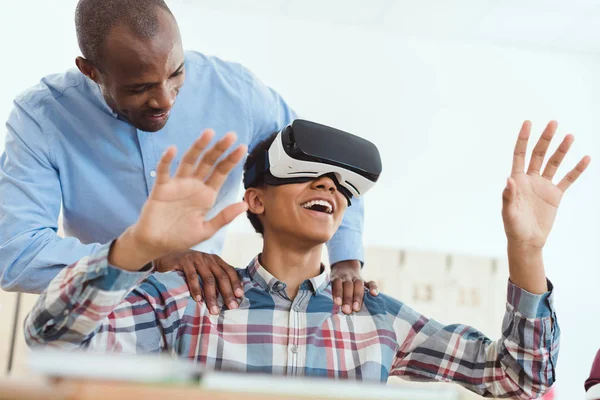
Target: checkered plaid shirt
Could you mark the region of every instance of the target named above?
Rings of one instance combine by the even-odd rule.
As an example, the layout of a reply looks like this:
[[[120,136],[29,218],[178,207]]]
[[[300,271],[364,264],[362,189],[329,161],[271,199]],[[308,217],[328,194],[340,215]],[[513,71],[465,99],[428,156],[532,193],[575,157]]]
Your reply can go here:
[[[509,283],[507,307],[500,340],[493,341],[472,327],[457,324],[445,326],[421,315],[402,303],[383,294],[375,297],[366,292],[361,312],[346,315],[333,303],[329,278],[326,272],[304,282],[294,300],[287,298],[284,283],[275,278],[254,259],[246,269],[239,270],[245,294],[236,310],[227,310],[220,301],[220,315],[211,315],[204,303],[197,303],[191,297],[185,280],[181,273],[128,272],[109,265],[107,259],[109,244],[96,254],[64,269],[41,296],[25,323],[25,335],[29,345],[50,345],[68,349],[84,347],[96,350],[127,353],[171,352],[196,361],[210,370],[227,370],[285,375],[319,376],[385,382],[391,374],[411,380],[456,382],[481,395],[529,399],[541,395],[554,381],[554,371],[559,345],[559,330],[554,313],[552,292],[535,296]]]

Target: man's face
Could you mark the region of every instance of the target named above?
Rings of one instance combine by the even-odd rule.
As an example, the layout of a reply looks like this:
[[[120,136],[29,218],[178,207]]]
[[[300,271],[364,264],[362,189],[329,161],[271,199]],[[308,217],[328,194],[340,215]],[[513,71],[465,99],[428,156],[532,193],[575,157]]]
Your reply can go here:
[[[135,35],[125,26],[117,26],[111,31],[103,50],[104,57],[100,70],[98,82],[107,103],[114,111],[126,119],[138,129],[149,132],[154,132],[163,128],[167,121],[179,91],[184,82],[184,54],[178,27],[174,18],[161,9],[157,10],[159,18],[159,28],[153,38],[140,38]]]
[[[340,226],[345,211],[347,207],[347,200],[337,189],[335,184],[329,176],[323,176],[310,182],[275,186],[265,186],[258,190],[261,197],[262,208],[259,217],[264,227],[265,240],[268,240],[270,235],[276,235],[282,237],[288,237],[296,243],[312,246],[325,243],[330,240]]]

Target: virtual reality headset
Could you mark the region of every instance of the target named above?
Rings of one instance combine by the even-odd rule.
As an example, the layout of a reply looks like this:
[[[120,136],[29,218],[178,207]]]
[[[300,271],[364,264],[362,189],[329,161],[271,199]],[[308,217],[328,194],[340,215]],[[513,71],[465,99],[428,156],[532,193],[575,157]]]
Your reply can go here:
[[[382,171],[382,165],[380,155],[376,146],[368,140],[337,129],[309,121],[297,119],[280,131],[269,148],[265,153],[264,159],[260,159],[245,172],[244,185],[246,189],[253,186],[262,171],[265,183],[269,185],[279,185],[311,181],[324,175],[332,177],[338,190],[348,199],[349,204],[352,197],[359,197],[365,194],[377,181]]]

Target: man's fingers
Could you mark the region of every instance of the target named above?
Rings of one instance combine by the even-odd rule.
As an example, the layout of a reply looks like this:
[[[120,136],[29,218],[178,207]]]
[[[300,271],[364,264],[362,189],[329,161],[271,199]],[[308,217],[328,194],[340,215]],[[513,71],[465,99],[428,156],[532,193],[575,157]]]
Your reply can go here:
[[[215,167],[210,175],[206,180],[206,184],[210,187],[217,191],[219,190],[227,178],[232,169],[243,159],[247,152],[247,146],[243,145],[240,145],[232,152],[225,158],[218,163]]]
[[[579,177],[585,170],[588,166],[591,161],[591,156],[584,156],[579,162],[558,184],[557,187],[563,192],[565,192]]]
[[[229,275],[225,272],[221,266],[215,263],[211,263],[211,270],[216,279],[219,292],[223,300],[224,305],[229,309],[233,309],[238,308],[238,304],[235,298],[234,294],[234,290]]]
[[[215,144],[215,145],[205,152],[196,168],[194,175],[200,179],[205,180],[217,161],[235,142],[237,138],[236,134],[232,132],[229,132]]]
[[[184,155],[181,160],[180,164],[175,175],[177,177],[187,177],[191,176],[196,167],[199,158],[214,137],[215,133],[212,129],[207,129],[202,134],[192,145]]]
[[[365,285],[368,289],[371,295],[373,296],[377,296],[379,295],[379,291],[377,283],[375,281],[371,281],[365,284]]]
[[[534,148],[532,153],[530,162],[527,173],[530,174],[539,174],[542,167],[545,156],[550,143],[553,136],[556,131],[557,127],[557,121],[550,121],[541,136]]]
[[[354,312],[358,312],[362,308],[364,295],[364,281],[360,279],[356,279],[354,282],[353,295],[353,299],[352,308]]]
[[[513,159],[512,174],[520,173],[524,173],[525,164],[525,160],[527,148],[527,143],[530,135],[531,127],[531,122],[527,120],[523,123],[515,146]]]
[[[170,181],[170,166],[175,156],[177,151],[175,146],[169,146],[165,151],[161,157],[157,166],[156,171],[157,174],[155,184],[164,184]]]
[[[564,158],[571,146],[574,140],[573,135],[567,135],[552,156],[550,157],[542,175],[545,179],[552,180],[555,175],[557,170],[562,162]]]
[[[222,269],[228,274],[231,285],[233,289],[234,295],[239,298],[243,297],[244,292],[239,277],[237,270],[232,266],[227,263],[218,256],[214,255],[215,263],[221,266]]]
[[[204,290],[204,298],[208,309],[211,314],[216,315],[220,312],[217,301],[217,291],[216,280],[210,268],[206,264],[205,262],[196,260],[196,269],[200,275],[202,282]]]
[[[244,202],[240,202],[229,205],[225,208],[214,217],[210,220],[205,222],[205,228],[207,233],[209,237],[215,234],[218,230],[232,222],[236,217],[248,210],[248,204]]]
[[[342,296],[343,300],[342,311],[346,314],[352,314],[352,303],[354,291],[354,283],[349,280],[343,282],[343,292]]]
[[[332,294],[334,302],[334,304],[339,305],[337,306],[342,306],[342,301],[343,285],[342,280],[338,278],[339,279],[334,279],[332,282]]]
[[[202,300],[202,292],[200,284],[198,278],[198,274],[194,264],[191,260],[186,257],[179,261],[182,267],[192,298],[199,302]]]

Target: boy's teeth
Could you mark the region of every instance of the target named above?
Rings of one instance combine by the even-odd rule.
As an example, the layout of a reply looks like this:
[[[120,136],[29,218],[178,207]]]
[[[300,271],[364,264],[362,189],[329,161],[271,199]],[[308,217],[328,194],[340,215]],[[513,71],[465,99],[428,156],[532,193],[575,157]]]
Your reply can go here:
[[[332,206],[329,202],[322,200],[313,200],[315,201],[310,201],[305,203],[301,205],[304,209],[305,208],[309,209],[315,205],[320,205],[326,207],[328,213],[332,213]]]

